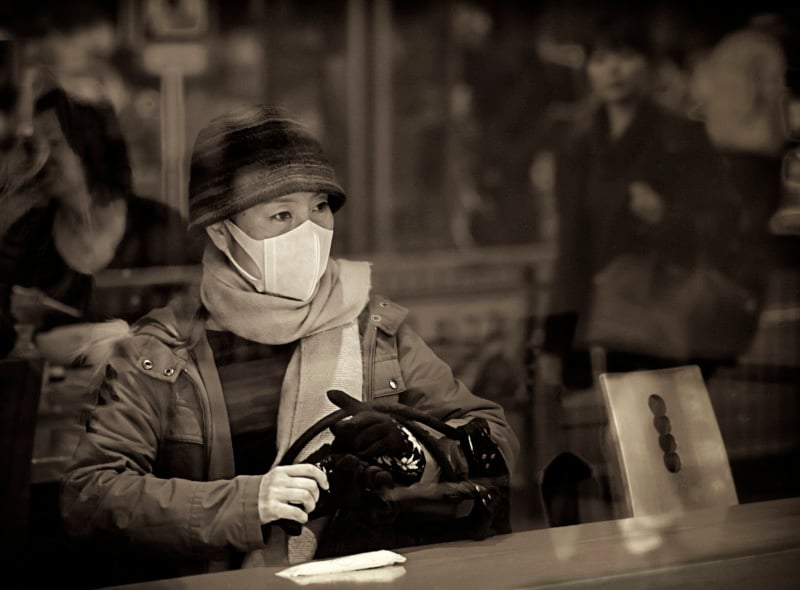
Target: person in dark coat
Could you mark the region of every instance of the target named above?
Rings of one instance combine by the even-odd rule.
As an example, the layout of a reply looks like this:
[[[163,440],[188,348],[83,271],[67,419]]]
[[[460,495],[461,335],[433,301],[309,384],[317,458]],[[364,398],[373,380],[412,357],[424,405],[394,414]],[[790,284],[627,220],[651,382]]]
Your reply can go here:
[[[43,152],[46,160],[38,175],[14,189],[30,193],[30,208],[18,217],[0,237],[0,357],[6,357],[16,342],[15,324],[33,324],[37,333],[77,321],[86,322],[97,320],[92,310],[93,280],[104,269],[199,263],[199,253],[185,237],[185,223],[177,210],[164,204],[134,194],[128,152],[116,115],[109,104],[85,103],[70,96],[58,86],[42,95],[34,104],[33,145]],[[43,295],[74,309],[70,314],[42,306]],[[130,306],[127,317],[134,318],[147,311]],[[18,195],[3,195],[0,203],[19,202]],[[13,172],[8,181],[13,185]]]
[[[586,71],[597,105],[586,120],[578,121],[556,158],[556,188],[559,225],[558,252],[539,368],[543,381],[578,389],[591,386],[593,369],[588,345],[583,338],[596,275],[621,255],[637,253],[657,253],[665,263],[692,267],[701,251],[714,264],[729,268],[734,261],[730,254],[740,222],[741,203],[728,180],[721,161],[708,140],[703,126],[664,109],[652,99],[654,53],[645,24],[640,19],[615,13],[611,19],[600,21],[588,47]],[[618,372],[675,365],[677,359],[663,358],[644,347],[639,351],[605,350],[605,366],[593,368]]]

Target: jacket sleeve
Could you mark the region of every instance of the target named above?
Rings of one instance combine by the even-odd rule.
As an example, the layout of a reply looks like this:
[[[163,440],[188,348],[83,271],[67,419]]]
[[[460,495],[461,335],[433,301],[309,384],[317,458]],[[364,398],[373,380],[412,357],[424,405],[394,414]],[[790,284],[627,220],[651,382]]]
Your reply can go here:
[[[125,539],[132,544],[168,555],[213,559],[223,557],[230,548],[246,551],[264,547],[257,507],[260,476],[237,476],[232,479],[207,482],[175,478],[163,479],[153,474],[170,409],[171,384],[144,375],[134,366],[130,354],[119,353],[119,348],[110,361],[98,397],[98,404],[89,421],[62,484],[60,507],[67,531],[76,537]]]
[[[402,398],[403,403],[445,421],[454,426],[459,426],[476,417],[485,418],[489,424],[492,437],[502,454],[510,473],[514,473],[515,464],[519,451],[519,440],[506,420],[504,411],[498,404],[474,395],[460,380],[456,379],[450,367],[436,355],[413,329],[404,323],[398,328],[397,337],[400,366],[407,389]]]

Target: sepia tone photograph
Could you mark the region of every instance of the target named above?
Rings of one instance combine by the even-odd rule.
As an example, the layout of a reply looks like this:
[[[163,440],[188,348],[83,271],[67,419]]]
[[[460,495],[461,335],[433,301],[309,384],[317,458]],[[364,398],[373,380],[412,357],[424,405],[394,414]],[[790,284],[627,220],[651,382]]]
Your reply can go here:
[[[596,0],[4,0],[0,12],[0,468],[3,588],[209,590],[226,588],[503,589],[796,588],[800,564],[800,4],[778,1]]]

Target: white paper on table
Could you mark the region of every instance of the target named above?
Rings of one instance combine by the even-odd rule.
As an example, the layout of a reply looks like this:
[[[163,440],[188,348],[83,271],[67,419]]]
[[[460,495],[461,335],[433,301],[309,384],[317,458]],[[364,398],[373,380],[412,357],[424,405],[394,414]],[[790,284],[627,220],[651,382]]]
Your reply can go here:
[[[324,575],[372,569],[403,563],[406,561],[406,557],[388,550],[378,550],[329,559],[309,562],[293,566],[276,573],[276,575],[289,578]]]
[[[334,573],[298,576],[287,578],[299,586],[334,584],[362,585],[367,584],[385,584],[390,583],[406,574],[406,570],[404,566],[400,565],[392,565],[368,569]]]

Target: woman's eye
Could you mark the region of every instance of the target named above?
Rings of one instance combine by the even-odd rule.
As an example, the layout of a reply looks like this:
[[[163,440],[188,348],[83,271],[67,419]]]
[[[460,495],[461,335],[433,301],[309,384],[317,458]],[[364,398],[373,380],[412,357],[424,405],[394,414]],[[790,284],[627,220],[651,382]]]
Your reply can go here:
[[[329,208],[329,204],[327,200],[319,202],[315,205],[314,210],[315,212],[323,211],[327,210]]]
[[[291,219],[291,215],[288,211],[284,211],[275,214],[271,216],[271,218],[277,221],[287,221]]]

